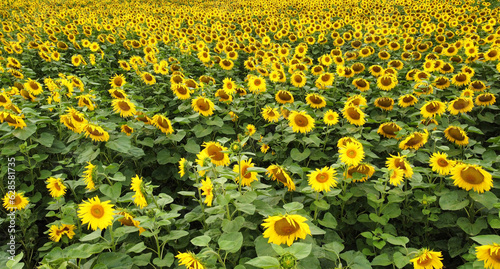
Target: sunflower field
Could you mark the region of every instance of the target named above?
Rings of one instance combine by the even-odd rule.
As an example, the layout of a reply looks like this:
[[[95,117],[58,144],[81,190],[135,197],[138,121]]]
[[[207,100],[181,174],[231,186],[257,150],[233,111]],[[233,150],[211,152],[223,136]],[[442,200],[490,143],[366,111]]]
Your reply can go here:
[[[474,0],[188,0],[5,0],[0,2],[0,185],[1,205],[0,268],[121,268],[235,268],[331,268],[500,269],[500,106],[500,4],[496,1]]]

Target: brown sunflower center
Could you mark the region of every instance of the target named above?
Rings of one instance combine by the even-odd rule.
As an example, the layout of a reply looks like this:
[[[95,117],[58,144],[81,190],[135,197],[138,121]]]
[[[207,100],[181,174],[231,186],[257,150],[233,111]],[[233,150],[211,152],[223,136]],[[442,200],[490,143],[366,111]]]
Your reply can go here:
[[[251,173],[249,172],[247,172],[248,165],[247,167],[246,165],[242,167],[241,173],[245,179],[246,177],[247,179],[251,177]]]
[[[29,85],[31,88],[31,89],[35,91],[39,89],[39,87],[37,83],[33,81],[30,81]]]
[[[100,132],[96,129],[94,129],[88,132],[94,136],[103,136],[103,133]]]
[[[9,123],[13,124],[17,124],[17,119],[16,119],[9,114],[4,120]]]
[[[120,109],[120,110],[125,111],[130,111],[131,109],[130,105],[126,102],[119,102],[118,105]]]
[[[419,144],[423,142],[423,138],[422,135],[417,133],[418,134],[414,134],[411,139],[410,139],[404,144],[407,146],[414,146]]]
[[[22,200],[19,195],[16,195],[14,201],[14,205],[19,205],[22,201]]]
[[[294,75],[294,81],[297,83],[301,83],[302,81],[302,77],[300,75],[296,75],[295,77]]]
[[[170,129],[170,125],[169,124],[167,120],[166,122],[166,120],[162,118],[158,118],[157,123],[160,126],[165,129]]]
[[[423,266],[421,267],[425,267],[429,265],[433,262],[432,258],[424,257],[423,258],[419,258],[417,261],[418,265]]]
[[[120,77],[116,77],[114,80],[114,84],[118,87],[122,86],[123,82],[123,79]]]
[[[312,95],[309,99],[311,103],[316,104],[321,104],[323,101],[323,99],[315,95]]]
[[[222,161],[224,158],[224,153],[220,152],[223,151],[218,146],[214,145],[210,145],[207,149],[207,152],[211,159],[215,160],[216,161]]]
[[[382,130],[385,134],[390,135],[397,135],[394,133],[400,130],[393,124],[388,124],[390,125],[386,125],[382,127]]]
[[[473,167],[468,167],[460,172],[460,175],[463,180],[470,184],[479,184],[483,182],[484,181],[484,177],[482,173],[475,168]]]
[[[354,149],[349,149],[346,151],[346,155],[350,158],[355,158],[357,155],[357,151]]]
[[[404,160],[403,160],[399,158],[397,158],[396,160],[395,158],[394,164],[396,167],[401,169],[405,171],[406,171],[406,166]]]
[[[284,218],[277,221],[275,222],[274,227],[274,228],[276,232],[279,236],[288,236],[292,234],[293,234],[299,230],[299,226],[296,222],[292,220],[292,224],[285,218]]]
[[[480,100],[478,101],[484,102],[488,102],[492,100],[493,98],[493,96],[491,95],[480,95],[478,99]]]
[[[229,95],[227,95],[224,91],[220,91],[218,95],[219,95],[219,97],[225,100],[229,99]]]
[[[289,93],[285,92],[279,92],[278,96],[281,100],[286,101],[292,100],[291,99],[291,95]]]
[[[144,77],[146,81],[152,81],[153,79],[153,77],[149,74],[145,74]]]
[[[90,211],[91,215],[96,218],[100,218],[104,216],[104,207],[103,209],[102,205],[93,205]]]
[[[350,107],[349,109],[348,107],[347,114],[351,119],[355,120],[359,120],[361,118],[361,114],[353,107]]]
[[[456,81],[459,82],[465,82],[467,80],[467,76],[464,74],[460,74],[456,77]]]
[[[408,103],[410,103],[414,101],[414,97],[412,96],[407,96],[403,98],[403,102]]]
[[[182,86],[181,86],[176,89],[179,94],[183,95],[187,94],[188,91],[186,87]]]
[[[389,77],[385,77],[381,79],[381,84],[384,86],[390,86],[392,83],[392,79]]]
[[[459,129],[455,128],[453,128],[449,130],[449,136],[458,141],[463,141],[465,138],[465,136],[461,133]]]
[[[55,183],[54,186],[55,189],[59,191],[61,190],[61,188],[59,184],[60,183]]]
[[[299,126],[300,127],[306,127],[309,123],[308,118],[303,115],[299,114],[295,116],[294,120],[295,124]]]
[[[440,107],[439,104],[433,103],[431,103],[425,107],[426,111],[430,113],[434,113],[438,111]]]
[[[322,183],[327,182],[329,178],[327,173],[319,173],[316,177],[316,181],[320,183]]]
[[[446,159],[442,158],[441,158],[437,160],[437,164],[441,167],[447,167],[449,163]]]
[[[484,88],[484,84],[480,83],[482,82],[477,81],[475,82],[474,82],[470,85],[472,86],[474,90],[483,90]]]
[[[393,105],[393,101],[389,98],[387,98],[383,97],[385,98],[380,98],[377,103],[381,106],[384,107],[391,107],[389,106]]]
[[[207,111],[210,110],[210,104],[206,101],[202,99],[198,99],[200,100],[197,100],[196,104],[199,109],[203,111]]]
[[[365,80],[358,80],[357,82],[356,80],[356,85],[359,87],[365,87],[367,85]]]
[[[469,101],[466,99],[459,99],[454,102],[453,103],[453,108],[457,110],[460,110],[465,108],[469,105]]]
[[[322,76],[321,79],[323,82],[328,82],[331,78],[329,74],[326,74]]]

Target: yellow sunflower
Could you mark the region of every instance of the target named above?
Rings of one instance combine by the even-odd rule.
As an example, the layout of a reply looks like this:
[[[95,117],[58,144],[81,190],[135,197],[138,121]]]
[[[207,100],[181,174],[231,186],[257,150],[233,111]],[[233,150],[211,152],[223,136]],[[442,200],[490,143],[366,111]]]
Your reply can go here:
[[[194,111],[199,113],[203,115],[204,116],[209,116],[214,114],[214,106],[213,102],[210,99],[200,96],[194,99],[193,99],[191,104]]]
[[[244,186],[250,186],[251,182],[252,182],[257,180],[257,172],[247,172],[248,168],[254,167],[255,163],[252,163],[252,159],[251,158],[247,160],[242,160],[241,165],[241,174],[242,178],[241,183]],[[240,183],[240,176],[239,178],[240,170],[240,165],[236,164],[233,168],[233,171],[239,175],[235,179],[237,183]]]
[[[179,162],[179,171],[180,177],[182,177],[186,174],[187,168],[186,170],[186,165],[188,164],[187,160],[185,158],[181,158]]]
[[[448,160],[447,157],[448,156],[446,153],[436,152],[431,155],[429,162],[432,169],[432,171],[438,172],[441,175],[449,175],[454,167],[456,162],[452,160]]]
[[[152,122],[154,125],[156,127],[166,134],[166,135],[171,134],[174,132],[171,122],[168,118],[162,115],[157,114],[153,116]]]
[[[326,106],[326,102],[324,97],[318,94],[314,93],[308,93],[306,96],[306,103],[315,109],[324,107]]]
[[[94,165],[90,163],[92,162],[87,162],[88,165],[84,168],[87,169],[83,172],[84,176],[83,174],[84,181],[86,185],[86,189],[91,190],[93,190],[95,187],[94,172],[95,172],[94,168],[97,167]]]
[[[308,183],[314,191],[319,192],[323,191],[325,192],[329,192],[331,187],[336,187],[337,183],[335,176],[336,174],[336,170],[330,167],[325,167],[321,169],[316,169],[315,171],[311,171],[308,176]]]
[[[414,269],[439,269],[443,268],[443,263],[441,262],[442,258],[442,253],[440,252],[431,251],[425,248],[419,252],[418,256],[413,259],[409,261],[413,263]]]
[[[349,166],[347,170],[347,179],[353,178],[355,173],[358,173],[363,175],[363,177],[359,179],[354,179],[353,182],[364,182],[368,179],[375,173],[375,169],[372,165],[364,163],[361,163],[355,166]]]
[[[380,125],[377,131],[377,133],[382,135],[387,138],[396,138],[397,135],[395,134],[398,132],[402,129],[400,126],[393,122],[387,122]]]
[[[275,100],[279,103],[281,104],[292,103],[294,102],[294,98],[292,93],[288,91],[283,90],[279,90],[276,94],[275,96]]]
[[[121,75],[115,74],[115,76],[111,78],[109,84],[114,88],[118,88],[124,86],[126,84],[126,80],[124,76],[125,75],[119,74]]]
[[[143,186],[143,179],[137,175],[136,176],[132,178],[131,185],[131,190],[135,192],[135,194],[131,197],[135,200],[133,202],[142,209],[143,208],[148,205],[144,194],[142,184]]]
[[[264,109],[263,107],[261,113],[264,119],[269,122],[278,122],[278,121],[280,117],[279,110],[278,112],[277,108],[272,108],[268,106],[267,105]]]
[[[461,127],[457,126],[450,126],[446,128],[444,132],[447,139],[448,140],[460,146],[464,146],[469,144],[469,139],[466,133]]]
[[[292,191],[295,190],[295,184],[291,178],[288,174],[284,169],[284,168],[278,165],[273,164],[268,167],[266,173],[272,180],[276,180],[284,184],[288,189],[288,191]]]
[[[126,99],[115,99],[112,101],[113,111],[117,113],[119,112],[121,117],[129,117],[135,115],[136,111],[135,106],[130,100]]]
[[[131,127],[127,125],[121,125],[121,132],[125,133],[128,136],[130,136],[134,131],[135,130]]]
[[[443,102],[439,101],[428,101],[428,102],[424,104],[420,110],[420,112],[424,118],[432,118],[439,115],[439,116],[443,114],[446,110],[446,106]]]
[[[346,164],[352,166],[356,166],[361,163],[365,156],[364,155],[364,151],[362,145],[358,143],[349,143],[349,142],[343,147],[339,148],[340,158],[341,161]]]
[[[299,215],[286,215],[284,216],[271,216],[265,219],[262,225],[265,229],[263,236],[265,238],[269,238],[268,243],[272,243],[277,245],[286,244],[290,247],[298,238],[305,239],[307,234],[311,235],[310,229],[307,223],[304,223],[308,220],[306,218]]]
[[[289,116],[288,118],[289,124],[292,128],[294,133],[307,133],[311,131],[315,126],[314,123],[314,119],[304,111],[292,111]]]
[[[370,83],[366,80],[362,78],[357,78],[353,80],[352,84],[359,90],[363,92],[368,91],[370,88]]]
[[[200,261],[196,256],[196,255],[188,251],[188,252],[183,253],[179,252],[179,254],[175,256],[179,261],[179,265],[183,265],[188,269],[204,269],[206,268]]]
[[[93,141],[99,141],[104,142],[109,140],[109,134],[101,127],[97,125],[89,123],[88,123],[83,127],[83,131],[85,132],[85,137],[91,136],[89,137],[91,137]]]
[[[24,120],[23,121],[23,116],[19,116],[12,114],[8,112],[3,111],[1,112],[0,113],[0,122],[7,122],[9,126],[14,126],[16,130],[18,127],[22,129],[27,126]]]
[[[178,99],[183,100],[189,99],[193,90],[189,89],[186,85],[180,84],[172,84],[171,91],[176,95]]]
[[[95,198],[89,198],[88,201],[83,201],[83,203],[79,205],[78,217],[80,218],[83,224],[89,223],[87,228],[91,227],[95,232],[98,228],[102,230],[112,225],[113,217],[114,216],[113,209],[114,205],[110,204],[110,201],[101,202],[98,196],[93,197]]]
[[[398,101],[398,105],[401,107],[407,107],[415,105],[418,101],[417,97],[416,97],[411,94],[406,94],[408,95],[404,95],[400,96],[399,100]]]
[[[466,191],[473,190],[476,192],[481,193],[488,191],[493,187],[492,175],[486,171],[480,166],[476,165],[472,165],[461,163],[456,165],[451,172],[452,176],[451,177],[454,181],[454,185],[466,190]]]
[[[116,215],[122,216],[124,217],[118,218],[118,220],[122,225],[127,226],[133,226],[139,229],[139,235],[141,235],[146,229],[142,227],[140,227],[140,222],[136,220],[134,220],[134,217],[130,214],[126,212],[122,211],[121,211]]]
[[[148,85],[154,85],[156,82],[155,76],[148,72],[143,72],[141,75],[141,77],[144,83]]]
[[[349,123],[357,126],[361,126],[365,124],[365,114],[361,109],[356,106],[348,106],[343,109],[343,115],[349,122]]]
[[[387,158],[386,163],[386,167],[390,170],[394,170],[398,168],[404,171],[405,177],[407,178],[411,178],[413,174],[413,170],[409,163],[406,159],[406,155],[401,156],[398,152],[398,156],[390,155],[392,157]]]
[[[484,268],[492,269],[496,269],[500,268],[500,245],[496,243],[494,243],[490,245],[485,245],[479,246],[475,248],[476,252],[476,256],[479,261],[484,261]]]
[[[43,91],[43,89],[40,83],[29,78],[28,77],[28,82],[24,83],[24,86],[27,91],[28,89],[28,92],[36,96],[42,93]]]
[[[395,75],[391,74],[385,74],[377,78],[377,87],[382,90],[387,91],[389,91],[395,87],[398,83],[398,81]]]
[[[211,161],[211,162],[217,166],[224,166],[229,164],[230,162],[229,158],[228,153],[224,153],[223,151],[227,151],[227,148],[223,146],[218,142],[214,142],[210,141],[212,142],[204,142],[203,147],[204,145],[204,149],[203,151],[210,157]]]
[[[266,81],[263,77],[257,76],[251,76],[248,81],[248,85],[250,92],[251,92],[255,94],[261,93],[266,91]]]
[[[19,210],[23,209],[27,206],[29,202],[27,198],[24,195],[24,193],[17,192],[13,191],[10,191],[6,193],[6,194],[3,198],[3,206],[6,210],[11,211]]]
[[[466,113],[472,111],[472,110],[474,106],[473,100],[472,98],[462,97],[458,97],[448,103],[448,110],[452,115],[456,115],[459,113]]]
[[[66,187],[62,181],[62,179],[60,178],[49,177],[46,181],[47,185],[47,189],[49,190],[51,196],[55,198],[56,197],[58,197],[63,196],[66,192],[67,187]]]
[[[236,91],[237,86],[235,82],[230,78],[225,78],[223,81],[223,91],[228,95],[233,95]]]
[[[301,72],[300,71],[298,72],[293,73],[290,79],[293,86],[300,88],[303,87],[306,83],[306,79],[305,75]]]
[[[324,123],[330,126],[337,124],[339,120],[339,116],[337,112],[335,112],[330,109],[324,114],[323,119]]]
[[[389,171],[389,183],[395,186],[398,186],[403,182],[404,172],[402,169],[397,168]]]
[[[479,95],[478,95],[475,100],[475,104],[479,106],[486,106],[494,104],[496,101],[495,95],[494,95],[490,93],[484,93]]]
[[[388,97],[380,97],[376,99],[374,103],[375,106],[380,108],[383,110],[390,111],[393,109],[394,101],[392,98]]]
[[[206,196],[205,197],[204,203],[208,205],[206,206],[212,206],[213,196],[214,198],[213,191],[213,185],[209,177],[206,177],[206,180],[201,179],[203,180],[201,182],[202,186],[198,189],[202,190],[202,195]]]
[[[411,134],[401,141],[399,145],[399,148],[403,150],[408,149],[413,149],[417,150],[425,144],[427,143],[429,134],[427,130],[423,130],[425,131],[423,133],[419,132],[415,132]]]

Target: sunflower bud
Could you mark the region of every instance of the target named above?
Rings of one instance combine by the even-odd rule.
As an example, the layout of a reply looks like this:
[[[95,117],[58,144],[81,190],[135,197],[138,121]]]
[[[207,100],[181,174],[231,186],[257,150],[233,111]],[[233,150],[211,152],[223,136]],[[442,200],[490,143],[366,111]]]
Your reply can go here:
[[[289,253],[287,253],[280,257],[280,268],[287,269],[296,268],[296,260],[295,256]]]
[[[240,152],[241,150],[241,146],[239,142],[234,142],[230,145],[232,146],[230,147],[233,152],[236,153]]]

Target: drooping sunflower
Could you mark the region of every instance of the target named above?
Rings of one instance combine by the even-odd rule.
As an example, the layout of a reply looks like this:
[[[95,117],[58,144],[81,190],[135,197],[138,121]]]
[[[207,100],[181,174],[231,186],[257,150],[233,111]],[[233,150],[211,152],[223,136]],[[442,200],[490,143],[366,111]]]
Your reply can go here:
[[[95,124],[89,123],[88,123],[83,127],[83,131],[85,132],[85,137],[91,136],[89,137],[91,137],[93,141],[99,141],[104,142],[109,140],[109,134],[101,127]]]
[[[54,197],[54,198],[63,196],[66,192],[67,187],[66,187],[62,181],[62,180],[63,179],[59,178],[50,177],[46,180],[47,188],[49,191],[51,196]]]
[[[457,126],[450,126],[445,129],[444,134],[445,132],[445,137],[451,142],[455,143],[456,145],[463,146],[467,145],[470,142],[466,133],[461,127]]]
[[[420,112],[424,118],[431,118],[442,115],[446,110],[446,106],[443,102],[439,101],[428,101],[421,107]]]
[[[394,101],[392,98],[388,97],[380,97],[376,99],[374,103],[375,106],[380,108],[383,110],[390,111],[393,109]]]
[[[454,167],[456,162],[452,160],[447,159],[448,154],[439,152],[436,152],[431,155],[429,162],[432,171],[438,172],[441,175],[449,175]]]
[[[183,265],[188,269],[204,269],[206,268],[200,261],[198,257],[193,253],[189,251],[183,253],[179,252],[179,254],[175,256],[179,261],[179,265]]]
[[[399,100],[398,101],[398,105],[401,107],[407,107],[415,105],[418,101],[417,97],[411,94],[406,94],[408,95],[404,95],[400,96]]]
[[[347,179],[354,178],[355,173],[358,173],[363,175],[362,177],[357,179],[353,179],[353,182],[364,182],[368,179],[375,173],[375,169],[372,165],[365,163],[361,163],[355,166],[349,166],[347,170]]]
[[[452,115],[456,115],[459,113],[466,113],[472,111],[472,110],[474,106],[473,100],[472,98],[462,97],[457,97],[448,104],[448,110]]]
[[[323,191],[325,192],[329,192],[331,187],[336,187],[337,183],[335,176],[336,174],[336,170],[330,167],[325,167],[321,169],[316,169],[315,171],[311,171],[308,176],[308,183],[314,191],[319,192]]]
[[[187,166],[188,162],[185,158],[181,158],[179,162],[179,167],[178,165],[180,177],[183,177],[186,173],[187,169],[186,168],[186,164]]]
[[[413,263],[415,269],[439,269],[443,268],[443,263],[441,262],[442,258],[442,256],[441,252],[437,252],[429,250],[425,248],[419,252],[418,256],[413,259],[409,261]]]
[[[304,223],[308,220],[306,218],[299,215],[286,215],[284,216],[271,216],[265,219],[262,225],[265,229],[263,236],[265,238],[269,238],[268,243],[272,243],[277,245],[286,244],[290,247],[298,238],[305,239],[307,234],[311,235],[310,229],[307,223]]]
[[[451,83],[456,86],[461,86],[468,85],[470,82],[470,78],[468,74],[463,72],[462,72],[455,74],[452,78]]]
[[[406,179],[407,178],[411,178],[413,174],[413,170],[409,163],[406,159],[406,155],[401,156],[398,152],[398,156],[390,155],[392,157],[387,158],[386,163],[386,167],[390,170],[394,170],[398,168],[404,171]]]
[[[277,165],[273,164],[268,167],[267,170],[266,174],[273,180],[278,181],[284,184],[288,189],[288,191],[292,191],[296,189],[295,184],[291,178],[288,174],[284,169],[284,168],[279,165]]]
[[[126,84],[126,80],[123,74],[117,75],[119,74],[115,74],[115,76],[110,79],[110,85],[114,88],[118,88],[124,86]]]
[[[450,82],[448,78],[443,76],[439,77],[438,77],[434,80],[432,85],[433,85],[437,88],[442,90],[446,89],[450,86]]]
[[[315,82],[316,86],[317,87],[321,89],[326,89],[326,87],[331,86],[333,85],[334,79],[334,74],[332,73],[327,72],[320,75],[319,76]]]
[[[366,80],[362,78],[357,78],[353,80],[352,84],[358,89],[363,92],[368,91],[370,88],[370,83]]]
[[[326,106],[326,102],[324,97],[318,94],[314,93],[308,93],[306,96],[306,103],[310,106],[315,109],[321,108]]]
[[[178,84],[172,84],[171,91],[176,95],[178,99],[183,100],[189,99],[193,90],[189,89],[186,85],[180,83]]]
[[[389,183],[393,185],[394,186],[398,186],[403,182],[404,172],[402,169],[397,168],[389,171]]]
[[[123,125],[121,125],[121,132],[125,133],[128,136],[130,136],[134,131],[135,130],[131,127],[125,124]]]
[[[367,101],[366,98],[361,95],[357,94],[359,95],[350,96],[346,102],[345,103],[344,108],[350,106],[355,106],[361,109],[365,109],[363,108],[367,105]]]
[[[3,198],[3,206],[6,210],[10,211],[21,210],[25,208],[29,203],[28,199],[24,196],[24,193],[20,192],[12,191],[8,191]]]
[[[486,171],[480,166],[476,165],[471,165],[463,163],[455,165],[451,172],[451,177],[454,181],[454,185],[466,190],[466,191],[473,190],[476,192],[481,193],[488,191],[493,187],[492,175]]]
[[[132,178],[131,185],[131,190],[135,192],[135,194],[131,197],[135,200],[133,202],[142,209],[143,208],[148,205],[144,194],[142,184],[143,186],[143,179],[136,174],[136,176]]]
[[[114,99],[112,102],[113,110],[114,112],[119,113],[121,117],[127,117],[134,116],[136,112],[135,106],[130,100],[126,99]]]
[[[424,130],[424,132],[415,132],[409,135],[399,143],[399,148],[403,150],[408,149],[413,149],[417,150],[421,147],[427,143],[429,134],[427,130]]]
[[[364,151],[362,145],[358,143],[347,143],[345,147],[343,147],[339,148],[340,158],[341,161],[346,164],[350,166],[356,166],[361,163],[361,162],[364,158]]]
[[[59,242],[60,240],[63,235],[67,235],[69,239],[72,239],[75,234],[74,232],[75,226],[76,225],[72,225],[64,224],[62,226],[52,225],[49,230],[49,239],[55,242]]]
[[[264,109],[263,107],[261,113],[264,119],[269,122],[278,122],[278,121],[280,117],[279,110],[278,112],[277,108],[272,108],[268,106],[267,105]]]
[[[110,94],[112,98],[117,99],[123,99],[127,98],[127,94],[121,89],[113,88],[108,91]]]
[[[486,106],[494,104],[496,101],[495,95],[494,95],[490,93],[484,93],[479,95],[478,95],[475,100],[475,104],[479,106]]]
[[[15,127],[16,130],[18,127],[22,129],[27,126],[22,116],[18,116],[8,112],[4,111],[0,112],[0,123],[7,122],[9,126],[11,126]]]
[[[391,74],[385,74],[377,78],[377,87],[382,90],[387,91],[389,91],[395,87],[398,83],[398,81],[395,75]]]
[[[499,260],[500,252],[500,245],[496,243],[492,243],[494,244],[479,246],[475,248],[476,252],[476,256],[479,261],[484,261],[484,268],[491,269],[496,269],[500,268],[500,258]]]
[[[95,232],[98,228],[102,230],[112,225],[114,213],[113,214],[114,205],[110,204],[110,201],[105,201],[101,202],[98,196],[93,197],[95,198],[89,198],[88,201],[83,201],[83,203],[79,205],[78,217],[80,218],[83,224],[89,223],[87,228],[91,227]]]
[[[205,197],[204,203],[208,205],[206,206],[212,206],[213,196],[214,198],[213,189],[213,185],[210,178],[206,176],[206,180],[201,179],[203,180],[201,182],[202,186],[198,189],[202,190],[202,195],[206,196]]]
[[[174,132],[171,122],[168,118],[162,115],[158,114],[157,114],[153,116],[152,122],[154,125],[156,127],[166,134],[166,135],[171,134]]]
[[[214,142],[210,141],[212,142],[204,142],[204,145],[203,143],[205,153],[210,157],[211,161],[211,162],[217,166],[224,166],[229,164],[230,162],[229,158],[228,153],[221,152],[227,150],[227,147],[222,146],[219,142]]]
[[[193,99],[191,104],[194,111],[199,113],[203,115],[204,116],[208,116],[213,115],[214,111],[214,106],[213,102],[210,99],[200,96],[194,99]]]
[[[394,122],[387,122],[380,125],[377,131],[377,133],[382,135],[387,138],[396,138],[396,133],[400,131],[402,128]]]
[[[315,126],[314,121],[314,119],[304,111],[292,111],[289,116],[288,118],[289,124],[292,128],[294,133],[307,133],[311,131]]]
[[[238,175],[235,180],[236,180],[236,182],[243,185],[244,186],[249,186],[252,182],[257,180],[257,172],[247,172],[248,168],[254,167],[255,163],[252,163],[252,159],[250,158],[251,159],[241,161],[241,169],[239,164],[234,165],[233,170],[234,172],[238,174]],[[240,171],[241,173],[241,184],[240,181],[240,176],[239,178]]]
[[[339,120],[339,116],[337,112],[335,112],[330,109],[324,114],[323,119],[324,123],[330,126],[337,124]]]
[[[349,123],[357,126],[361,126],[365,124],[365,114],[361,109],[356,106],[348,106],[344,108],[342,112],[345,119],[346,118],[349,122]]]
[[[290,104],[294,102],[294,98],[292,93],[288,91],[284,90],[280,90],[276,93],[275,98],[275,99],[278,103],[283,104],[290,103]]]
[[[234,62],[232,60],[228,59],[224,59],[219,62],[220,67],[225,70],[231,70],[234,66]]]
[[[148,85],[154,85],[156,83],[156,79],[155,76],[148,72],[143,72],[141,75],[141,77],[144,83]]]
[[[219,89],[215,94],[215,97],[219,97],[219,101],[222,102],[227,102],[229,103],[233,101],[233,99],[232,95],[228,95],[223,89]]]
[[[84,168],[86,169],[83,173],[83,178],[86,185],[86,189],[91,190],[93,190],[95,187],[94,172],[95,172],[94,168],[97,167],[94,165],[90,163],[92,162],[87,162],[88,165]]]
[[[341,137],[337,142],[337,147],[339,148],[346,147],[348,143],[355,143],[360,145],[361,147],[362,145],[358,140],[353,137]]]
[[[140,222],[136,220],[134,220],[134,217],[130,214],[124,211],[121,211],[116,215],[124,217],[118,218],[118,220],[122,225],[127,226],[133,226],[139,229],[139,235],[141,235],[146,229],[140,226]]]

